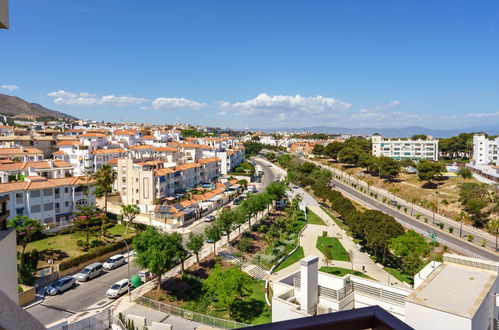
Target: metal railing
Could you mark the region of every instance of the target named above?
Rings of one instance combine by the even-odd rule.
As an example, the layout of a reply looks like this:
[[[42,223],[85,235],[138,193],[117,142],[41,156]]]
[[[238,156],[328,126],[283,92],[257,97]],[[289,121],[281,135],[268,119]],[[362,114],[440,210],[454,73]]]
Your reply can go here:
[[[233,329],[247,327],[250,325],[234,321],[218,318],[207,315],[184,309],[170,305],[157,301],[144,297],[139,297],[135,302],[144,306],[170,315],[176,316],[195,322],[214,327],[225,329]]]

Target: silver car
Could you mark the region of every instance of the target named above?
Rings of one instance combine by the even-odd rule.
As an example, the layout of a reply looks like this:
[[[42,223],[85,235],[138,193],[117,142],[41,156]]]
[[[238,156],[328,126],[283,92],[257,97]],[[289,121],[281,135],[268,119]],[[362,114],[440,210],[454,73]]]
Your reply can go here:
[[[79,273],[74,277],[78,280],[78,281],[83,282],[94,278],[100,275],[103,271],[103,267],[101,263],[97,262],[92,264],[91,264],[86,267]]]
[[[76,281],[73,277],[69,276],[66,276],[52,283],[47,287],[46,292],[49,295],[56,295],[76,286]]]

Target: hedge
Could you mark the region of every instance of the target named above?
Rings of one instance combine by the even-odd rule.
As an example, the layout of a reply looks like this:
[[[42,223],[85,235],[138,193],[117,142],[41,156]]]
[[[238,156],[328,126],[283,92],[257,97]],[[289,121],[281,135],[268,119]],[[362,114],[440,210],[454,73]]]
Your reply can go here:
[[[62,271],[79,265],[85,262],[108,253],[119,249],[124,247],[123,241],[120,241],[115,243],[90,249],[89,252],[80,255],[69,259],[64,261],[59,264],[59,270]],[[124,240],[130,245],[132,242],[133,238],[128,238]]]

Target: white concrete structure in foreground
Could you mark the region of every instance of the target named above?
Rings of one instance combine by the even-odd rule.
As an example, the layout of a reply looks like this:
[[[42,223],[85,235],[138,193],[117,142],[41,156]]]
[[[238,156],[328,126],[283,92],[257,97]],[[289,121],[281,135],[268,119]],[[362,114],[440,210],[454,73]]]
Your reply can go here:
[[[497,293],[499,288],[498,276],[499,272],[499,263],[454,255],[446,254],[443,263],[431,263],[415,276],[415,289],[401,289],[382,284],[379,282],[351,275],[340,277],[317,271],[318,257],[309,256],[301,260],[301,271],[273,282],[272,321],[274,322],[363,307],[378,305],[415,329],[495,329],[498,317]]]
[[[436,161],[438,161],[438,140],[430,138],[429,136],[427,140],[414,140],[406,139],[408,140],[396,139],[386,139],[379,135],[374,135],[371,137],[372,143],[372,155],[377,157],[384,156],[396,159],[411,159],[415,160],[426,159]]]

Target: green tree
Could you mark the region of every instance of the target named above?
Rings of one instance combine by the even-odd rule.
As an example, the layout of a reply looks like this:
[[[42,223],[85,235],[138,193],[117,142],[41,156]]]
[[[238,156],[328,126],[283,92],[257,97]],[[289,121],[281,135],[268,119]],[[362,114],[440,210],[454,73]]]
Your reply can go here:
[[[383,156],[376,158],[375,163],[376,163],[375,167],[378,169],[381,176],[386,177],[390,179],[397,177],[400,172],[400,167],[401,167],[400,163],[396,160],[389,157]]]
[[[324,145],[320,144],[315,144],[312,151],[312,154],[317,155],[323,155],[325,151],[325,149]]]
[[[93,177],[95,181],[96,187],[95,193],[97,197],[104,197],[104,208],[105,216],[102,220],[101,225],[101,235],[104,236],[105,234],[105,225],[107,216],[108,204],[108,194],[112,192],[113,185],[116,180],[117,176],[117,172],[108,164],[104,164],[96,172]]]
[[[148,227],[146,230],[133,239],[133,245],[134,249],[137,253],[137,257],[135,259],[135,263],[141,267],[146,268],[153,274],[158,277],[158,285],[157,289],[159,290],[161,285],[161,275],[175,266],[179,256],[178,251],[182,249],[182,236],[178,233],[161,234],[153,227]]]
[[[419,163],[417,167],[418,175],[419,179],[423,181],[427,181],[430,183],[433,178],[442,174],[445,170],[445,164],[440,162],[434,162],[429,160],[423,159],[419,162]]]
[[[333,159],[337,159],[339,153],[342,149],[343,147],[343,143],[342,143],[335,141],[334,142],[327,144],[324,149],[324,154],[329,157]]]
[[[411,276],[413,276],[418,272],[422,265],[423,264],[421,259],[419,255],[412,251],[406,255],[402,257],[402,270],[406,273]]]
[[[416,134],[418,135],[413,135],[411,139],[414,140],[427,140],[428,138],[428,136],[423,134]]]
[[[204,236],[201,234],[196,234],[190,231],[189,235],[188,240],[186,244],[187,249],[193,253],[196,257],[197,264],[199,264],[199,253],[202,249],[204,245]]]
[[[121,210],[121,214],[122,212],[123,219],[127,219],[126,224],[125,234],[127,234],[130,225],[140,213],[140,209],[137,205],[129,204],[127,205],[122,205]]]
[[[403,234],[390,240],[389,248],[396,257],[402,257],[406,256],[412,252],[421,257],[425,257],[430,252],[430,248],[428,244],[422,236],[412,230],[409,230]]]
[[[204,282],[206,288],[217,300],[217,301],[228,309],[230,314],[231,310],[235,302],[241,299],[245,294],[249,293],[249,285],[251,278],[236,267],[231,267],[225,270],[221,266],[220,264],[217,264],[211,274]]]
[[[466,167],[460,167],[457,173],[458,175],[464,179],[468,179],[472,178],[472,172],[470,168]]]
[[[216,242],[220,239],[222,235],[222,231],[220,227],[215,222],[214,224],[206,228],[205,229],[204,236],[208,239],[206,240],[210,241],[212,244],[213,242],[214,254],[216,254]]]
[[[230,240],[230,234],[235,216],[235,212],[231,209],[224,209],[218,215],[214,223],[214,225],[220,228],[221,232],[227,236],[227,244],[229,244]]]
[[[8,227],[16,229],[17,240],[18,244],[22,247],[21,255],[25,253],[25,250],[27,246],[35,237],[41,233],[42,227],[39,221],[34,219],[31,219],[26,216],[16,216],[8,221]]]

